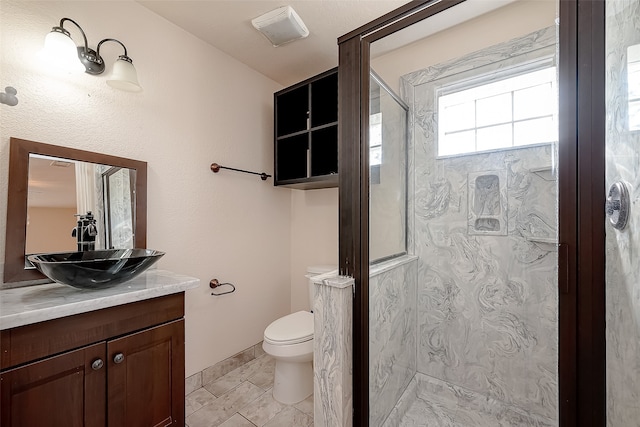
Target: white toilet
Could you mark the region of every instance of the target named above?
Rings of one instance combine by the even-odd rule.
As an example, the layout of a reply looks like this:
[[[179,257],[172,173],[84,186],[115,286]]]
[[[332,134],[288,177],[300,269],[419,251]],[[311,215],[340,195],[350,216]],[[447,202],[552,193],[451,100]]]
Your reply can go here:
[[[271,323],[264,331],[263,349],[276,360],[273,392],[274,399],[285,404],[292,404],[302,401],[313,393],[313,340],[314,328],[313,313],[306,311],[299,311],[278,319]],[[310,308],[313,309],[314,291],[314,283],[311,277],[335,270],[335,266],[316,266],[307,268]]]

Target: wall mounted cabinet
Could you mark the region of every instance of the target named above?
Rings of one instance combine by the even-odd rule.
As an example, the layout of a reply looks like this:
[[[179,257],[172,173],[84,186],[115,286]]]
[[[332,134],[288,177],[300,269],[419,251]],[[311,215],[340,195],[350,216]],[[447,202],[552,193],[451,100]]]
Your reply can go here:
[[[274,185],[303,189],[338,187],[338,70],[335,68],[278,92],[274,94],[275,126],[274,148],[275,152],[275,174]]]

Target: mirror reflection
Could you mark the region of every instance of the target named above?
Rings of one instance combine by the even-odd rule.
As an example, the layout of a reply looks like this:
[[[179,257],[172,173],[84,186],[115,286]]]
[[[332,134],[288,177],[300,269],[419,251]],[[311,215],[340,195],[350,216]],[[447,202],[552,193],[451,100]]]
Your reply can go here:
[[[136,171],[133,169],[66,159],[30,153],[29,157],[27,219],[25,254],[74,251],[88,249],[134,248]]]

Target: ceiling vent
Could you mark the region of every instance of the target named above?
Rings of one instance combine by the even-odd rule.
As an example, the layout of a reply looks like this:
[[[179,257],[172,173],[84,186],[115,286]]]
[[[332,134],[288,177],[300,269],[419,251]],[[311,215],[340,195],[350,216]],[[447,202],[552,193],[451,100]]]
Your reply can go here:
[[[253,26],[259,31],[276,47],[295,40],[307,37],[309,35],[309,31],[299,16],[291,6],[284,6],[257,17],[251,21]]]

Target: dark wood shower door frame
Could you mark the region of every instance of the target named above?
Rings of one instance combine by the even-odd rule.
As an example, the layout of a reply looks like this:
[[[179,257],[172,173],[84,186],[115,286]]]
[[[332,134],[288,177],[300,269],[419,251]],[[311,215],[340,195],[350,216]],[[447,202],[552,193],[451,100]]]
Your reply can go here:
[[[605,398],[605,249],[604,78],[604,0],[559,0],[560,29],[559,40],[559,94],[560,98],[559,153],[559,416],[561,427],[598,427],[606,425]],[[374,41],[464,1],[460,0],[428,0],[411,2],[339,38],[339,234],[339,265],[341,274],[352,276],[356,281],[353,311],[353,380],[354,426],[368,426],[369,414],[368,362],[369,358],[369,251],[369,172],[367,144],[364,138],[368,128],[369,44]]]

